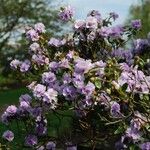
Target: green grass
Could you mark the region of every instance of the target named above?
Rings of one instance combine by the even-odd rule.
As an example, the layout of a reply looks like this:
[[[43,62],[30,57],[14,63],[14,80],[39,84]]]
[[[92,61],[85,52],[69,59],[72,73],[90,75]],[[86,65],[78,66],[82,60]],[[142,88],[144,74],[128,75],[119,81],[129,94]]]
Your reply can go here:
[[[3,85],[15,84],[16,82],[16,80],[11,77],[5,77],[0,74],[0,85],[1,85],[5,86]],[[1,88],[1,87],[0,86],[0,88]]]
[[[18,101],[21,94],[25,94],[27,91],[27,89],[25,88],[21,88],[17,89],[14,89],[3,91],[0,92],[0,108],[1,108],[5,105],[16,104]]]

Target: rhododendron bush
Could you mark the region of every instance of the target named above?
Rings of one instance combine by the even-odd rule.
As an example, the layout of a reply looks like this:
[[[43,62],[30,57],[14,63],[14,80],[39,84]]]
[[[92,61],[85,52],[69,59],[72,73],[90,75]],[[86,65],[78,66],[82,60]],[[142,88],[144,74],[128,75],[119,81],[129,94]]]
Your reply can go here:
[[[60,37],[47,37],[47,33],[45,27],[42,23],[38,23],[33,27],[26,31],[26,36],[29,41],[29,54],[27,60],[20,60],[14,59],[10,64],[11,68],[22,76],[26,77],[30,83],[27,86],[29,93],[24,94],[19,97],[19,103],[17,106],[13,105],[7,107],[1,118],[2,122],[9,128],[2,134],[2,146],[13,148],[14,145],[18,145],[23,148],[42,150],[48,149],[49,150],[61,149],[74,150],[79,149],[83,146],[90,149],[113,149],[120,150],[127,149],[136,150],[140,149],[145,150],[150,150],[150,89],[149,62],[150,38],[133,40],[135,34],[141,28],[141,24],[140,20],[133,20],[130,25],[124,26],[120,25],[116,26],[112,26],[112,22],[116,20],[119,16],[113,12],[109,13],[107,18],[104,19],[99,12],[94,10],[90,12],[85,20],[73,20],[74,9],[70,6],[68,6],[60,9],[59,16],[63,22],[70,21],[74,22],[73,27],[74,33],[70,33]],[[125,48],[129,40],[133,42],[131,49]],[[17,132],[12,131],[12,124],[16,124]],[[19,134],[20,139],[16,144],[15,139],[17,134]]]

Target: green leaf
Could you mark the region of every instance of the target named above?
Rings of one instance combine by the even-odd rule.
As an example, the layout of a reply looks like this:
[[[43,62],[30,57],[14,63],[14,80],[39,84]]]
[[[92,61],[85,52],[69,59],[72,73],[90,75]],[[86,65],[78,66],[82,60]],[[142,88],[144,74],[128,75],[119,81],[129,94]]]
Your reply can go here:
[[[146,128],[149,133],[150,131],[150,125],[148,124],[146,124],[145,128]]]
[[[144,99],[148,101],[149,99],[149,95],[144,95]]]
[[[96,78],[95,83],[96,88],[100,89],[102,87],[101,82],[98,78],[97,80]]]
[[[131,145],[129,148],[129,150],[138,150],[138,147],[135,145]]]
[[[115,134],[119,134],[124,132],[124,127],[120,127],[122,126],[118,127],[118,129],[113,133]]]
[[[128,85],[126,82],[122,87],[122,90],[125,91],[127,89]]]

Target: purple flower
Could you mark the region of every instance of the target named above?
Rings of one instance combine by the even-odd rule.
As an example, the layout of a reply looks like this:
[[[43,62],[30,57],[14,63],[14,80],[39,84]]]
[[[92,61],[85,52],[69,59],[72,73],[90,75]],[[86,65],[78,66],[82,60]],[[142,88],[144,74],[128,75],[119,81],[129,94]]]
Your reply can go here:
[[[29,29],[31,30],[27,31],[26,36],[29,40],[34,41],[38,41],[39,40],[39,36],[37,32],[33,29]]]
[[[47,128],[45,124],[41,122],[39,123],[37,123],[35,128],[35,132],[40,136],[47,134]]]
[[[60,40],[55,38],[51,38],[48,43],[48,44],[52,46],[59,47],[60,45]]]
[[[11,61],[10,64],[11,68],[13,69],[17,69],[18,67],[18,65],[19,67],[21,63],[22,62],[16,59],[15,59]]]
[[[21,101],[20,104],[20,109],[24,111],[25,110],[29,110],[30,106],[30,104],[29,103],[25,101]]]
[[[64,88],[64,84],[62,84],[59,80],[56,80],[56,82],[48,88],[52,88],[59,93],[62,93],[62,89]]]
[[[72,86],[66,86],[65,88],[64,86],[63,93],[63,97],[64,95],[67,99],[71,98],[75,98],[74,97],[76,94],[76,89]]]
[[[56,71],[59,67],[59,63],[58,63],[54,61],[53,61],[49,63],[49,69],[52,71]]]
[[[129,139],[130,138],[135,141],[139,140],[141,136],[140,130],[141,126],[141,121],[137,118],[132,120],[131,119],[131,123],[129,129],[128,127],[126,131],[126,135]]]
[[[122,71],[126,71],[129,72],[130,70],[130,68],[128,64],[126,63],[120,63],[120,68]]]
[[[68,6],[61,8],[61,10],[59,14],[60,19],[63,21],[69,21],[71,18],[72,20],[72,18],[74,14],[74,8],[72,8],[69,4]]]
[[[74,51],[69,51],[67,55],[66,56],[67,59],[69,60],[73,59],[74,55]]]
[[[34,88],[33,91],[33,95],[38,98],[42,98],[40,97],[44,96],[45,90],[46,92],[46,87],[45,86],[41,84],[37,84]]]
[[[126,132],[126,136],[136,141],[137,140],[139,140],[141,136],[138,130],[137,129],[133,129],[129,127],[130,128],[127,128]]]
[[[94,63],[96,67],[105,68],[106,67],[106,63],[101,60],[99,61],[98,61]]]
[[[136,54],[141,54],[145,52],[148,48],[149,47],[149,43],[147,39],[136,39],[138,40],[134,40],[133,47],[133,53]]]
[[[100,36],[104,38],[109,36],[109,34],[110,28],[108,27],[101,27],[101,28],[98,32]]]
[[[114,26],[116,27],[109,28],[109,36],[113,38],[120,38],[122,35],[124,30],[122,26]]]
[[[80,59],[76,59],[75,62],[75,72],[79,74],[87,73],[88,71],[94,67],[94,66],[91,62],[91,60],[86,60],[79,58]]]
[[[82,93],[86,96],[91,96],[95,89],[95,85],[93,83],[89,82],[88,83],[85,87],[82,88]]]
[[[56,144],[53,142],[51,141],[46,144],[46,149],[49,150],[55,150],[56,148]]]
[[[128,83],[130,86],[135,83],[132,83],[132,78],[130,78],[130,76],[131,74],[127,72],[122,72],[121,75],[118,80],[119,85],[121,85],[121,86],[125,84],[126,83]]]
[[[111,16],[109,17],[113,18],[114,21],[120,16],[114,12],[112,12],[108,14]]]
[[[51,104],[53,108],[54,106],[55,108],[56,103],[57,105],[57,100],[58,92],[53,89],[54,88],[49,88],[44,94],[43,101]]]
[[[34,135],[28,135],[25,139],[25,145],[30,147],[34,147],[33,146],[37,145],[38,140],[36,136]]]
[[[45,27],[43,23],[38,23],[34,25],[34,29],[39,33],[45,33],[46,29],[45,31]]]
[[[130,123],[131,129],[135,130],[133,129],[140,130],[141,126],[142,125],[140,120],[138,119],[132,119]]]
[[[132,57],[132,52],[129,50],[125,50],[121,48],[120,48],[118,49],[113,50],[111,54],[113,58],[114,57],[115,57],[119,59],[126,60],[126,62],[132,61],[131,60],[133,56]]]
[[[113,102],[111,105],[111,109],[110,112],[113,117],[120,117],[120,113],[121,115],[120,110],[120,106],[117,102]]]
[[[40,45],[37,43],[35,42],[31,44],[30,47],[30,52],[29,50],[30,54],[32,52],[36,54],[37,53],[41,51]]]
[[[77,150],[77,146],[73,145],[71,146],[67,146],[67,150]]]
[[[141,92],[144,94],[148,94],[149,92],[149,87],[146,82],[144,83],[142,83],[141,86]]]
[[[45,83],[49,84],[54,83],[54,82],[56,79],[56,77],[54,73],[50,72],[44,72],[42,75],[42,82]]]
[[[31,62],[29,60],[25,60],[25,61],[21,63],[20,70],[22,72],[27,72],[29,69],[31,65]]]
[[[10,105],[12,106],[8,106],[6,110],[6,114],[7,113],[11,116],[15,115],[17,111],[17,107],[14,105]]]
[[[132,20],[131,23],[132,28],[136,29],[140,29],[141,27],[141,20]]]
[[[140,145],[141,150],[150,150],[150,142],[146,142]]]
[[[31,108],[30,112],[32,116],[36,118],[37,117],[41,116],[42,111],[41,107],[36,107],[32,109]]]
[[[100,94],[99,100],[99,104],[102,105],[104,105],[107,109],[111,100],[109,96],[104,92]]]
[[[79,89],[81,89],[84,85],[84,81],[85,79],[83,75],[78,74],[74,74],[73,80],[74,86],[78,88]]]
[[[98,26],[98,22],[96,18],[91,16],[89,16],[88,18],[87,16],[86,23],[86,28],[91,29],[96,29]]]
[[[142,71],[138,70],[137,66],[136,65],[133,69],[133,67],[128,71],[130,72],[125,71],[121,73],[121,75],[118,80],[118,82],[121,86],[125,84],[126,82],[128,86],[126,90],[128,92],[133,92],[138,93],[136,92],[141,92],[146,94],[149,93],[149,86],[148,86],[146,81],[146,77]]]
[[[85,97],[87,98],[82,101],[84,106],[91,106],[93,104],[93,100],[89,97],[87,96]]]
[[[63,59],[59,62],[59,67],[62,68],[69,68],[69,63],[68,59],[65,58]]]
[[[30,95],[28,94],[23,94],[25,95],[21,95],[19,98],[19,102],[24,101],[30,103],[32,99]]]
[[[14,133],[12,131],[8,130],[4,132],[2,136],[3,138],[10,142],[13,141],[14,137]]]
[[[57,47],[63,46],[66,42],[66,40],[64,39],[62,40],[54,38],[51,38],[48,43],[48,45],[54,46]]]
[[[1,117],[2,124],[3,123],[7,125],[8,125],[9,121],[8,123],[8,118],[9,116],[7,112],[4,112]]]
[[[72,81],[71,76],[70,74],[66,73],[63,75],[63,83],[66,84],[71,82]]]
[[[76,20],[75,25],[74,23],[74,28],[76,29],[80,29],[79,30],[84,28],[85,26],[85,21],[83,20]]]
[[[32,61],[38,64],[39,65],[49,64],[49,58],[45,57],[44,55],[36,54],[35,56],[35,53],[32,57]]]
[[[87,16],[89,17],[90,16],[95,17],[100,24],[102,22],[101,15],[99,12],[100,11],[94,10],[93,10],[89,12]]]

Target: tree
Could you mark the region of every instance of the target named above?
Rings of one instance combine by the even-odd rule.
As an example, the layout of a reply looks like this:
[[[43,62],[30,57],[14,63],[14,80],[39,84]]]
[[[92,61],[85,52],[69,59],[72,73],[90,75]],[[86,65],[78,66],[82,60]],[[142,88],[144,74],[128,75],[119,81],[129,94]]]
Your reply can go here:
[[[46,27],[49,31],[49,32],[52,36],[56,31],[59,31],[60,27],[60,25],[58,21],[56,21],[57,16],[56,9],[56,4],[51,0],[0,0],[0,51],[0,57],[1,63],[0,61],[1,70],[4,70],[5,67],[5,72],[7,72],[6,70],[8,63],[7,59],[11,59],[16,53],[20,55],[18,56],[23,56],[19,54],[24,54],[23,48],[24,49],[25,49],[27,44],[22,35],[23,35],[25,28],[27,25],[29,26],[34,24],[38,22],[42,22]]]
[[[137,35],[137,37],[144,38],[148,37],[147,36],[147,33],[150,32],[150,0],[141,0],[141,4],[136,5],[132,5],[130,8],[129,15],[130,13],[130,16],[128,20],[129,21],[133,19],[141,19],[142,24],[142,28],[141,33],[140,31]]]

